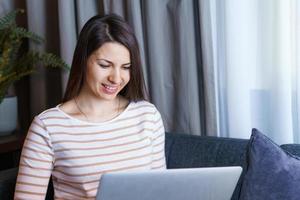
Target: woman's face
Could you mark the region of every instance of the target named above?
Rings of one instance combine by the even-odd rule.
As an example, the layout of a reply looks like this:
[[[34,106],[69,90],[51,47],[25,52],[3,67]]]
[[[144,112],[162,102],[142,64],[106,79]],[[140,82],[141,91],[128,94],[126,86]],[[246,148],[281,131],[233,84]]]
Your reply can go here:
[[[114,100],[119,92],[126,86],[130,79],[130,68],[131,64],[130,57],[130,53],[128,49],[120,43],[114,42],[106,42],[98,49],[91,54],[87,61],[87,65],[86,80],[83,89],[91,91],[93,95],[104,100]]]

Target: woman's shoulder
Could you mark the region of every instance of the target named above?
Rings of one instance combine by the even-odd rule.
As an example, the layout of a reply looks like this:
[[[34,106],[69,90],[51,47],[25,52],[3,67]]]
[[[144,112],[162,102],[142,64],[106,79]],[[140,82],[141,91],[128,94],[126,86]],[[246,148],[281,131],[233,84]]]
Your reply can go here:
[[[131,102],[133,108],[138,109],[144,109],[157,110],[156,106],[148,101],[144,100],[139,100],[141,101]]]
[[[154,124],[154,127],[160,126],[162,122],[162,118],[160,113],[154,104],[144,100],[143,101],[131,102],[130,108],[129,109],[131,114],[127,115],[130,116],[137,116],[139,117],[134,119],[137,121],[142,121],[147,123],[150,122]]]
[[[59,106],[62,104],[58,104],[57,106],[50,108],[47,109],[41,112],[40,114],[36,115],[36,118],[40,119],[41,120],[42,120],[49,117],[53,117],[58,116],[56,117],[61,117],[63,116],[59,108]]]
[[[132,113],[133,112],[141,114],[146,114],[148,116],[152,116],[156,118],[158,116],[160,116],[160,113],[156,107],[155,104],[148,102],[150,101],[140,100],[142,101],[131,102],[131,104],[129,109]]]

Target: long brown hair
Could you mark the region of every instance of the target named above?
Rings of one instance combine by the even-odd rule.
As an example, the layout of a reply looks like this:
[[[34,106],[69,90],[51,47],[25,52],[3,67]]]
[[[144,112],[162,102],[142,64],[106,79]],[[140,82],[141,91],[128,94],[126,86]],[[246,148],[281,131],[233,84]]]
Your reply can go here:
[[[124,19],[117,15],[113,14],[103,16],[97,15],[88,20],[82,29],[74,52],[70,74],[65,94],[63,100],[63,102],[70,100],[78,95],[85,81],[87,61],[90,55],[99,48],[106,42],[117,42],[125,46],[129,50],[131,62],[130,75],[130,80],[126,86],[118,93],[131,101],[145,100],[145,86],[143,74],[141,66],[141,59],[137,40],[132,29]]]

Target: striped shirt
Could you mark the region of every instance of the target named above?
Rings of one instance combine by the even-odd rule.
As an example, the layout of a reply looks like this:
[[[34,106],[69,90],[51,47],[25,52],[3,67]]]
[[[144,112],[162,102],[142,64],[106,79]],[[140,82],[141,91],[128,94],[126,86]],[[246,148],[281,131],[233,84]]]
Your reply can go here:
[[[65,113],[57,106],[47,110],[35,117],[29,129],[23,148],[21,156],[18,175],[15,192],[15,199],[44,199],[47,189],[50,176],[52,175],[55,197],[56,200],[63,199],[95,199],[100,178],[103,173],[119,171],[131,171],[159,169],[166,169],[164,149],[165,132],[160,114],[152,103],[144,101],[130,103],[123,112],[112,120],[100,123],[93,123],[79,120]]]

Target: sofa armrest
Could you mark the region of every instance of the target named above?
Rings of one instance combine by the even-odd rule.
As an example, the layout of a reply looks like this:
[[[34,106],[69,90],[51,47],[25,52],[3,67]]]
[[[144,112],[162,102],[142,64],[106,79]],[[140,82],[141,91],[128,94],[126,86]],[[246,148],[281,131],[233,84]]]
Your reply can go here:
[[[15,187],[18,170],[18,166],[14,168],[8,169],[0,171],[0,194],[1,200],[11,200],[13,199]]]

